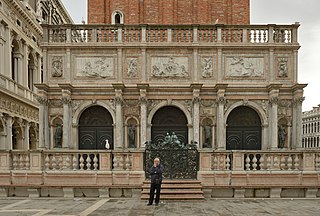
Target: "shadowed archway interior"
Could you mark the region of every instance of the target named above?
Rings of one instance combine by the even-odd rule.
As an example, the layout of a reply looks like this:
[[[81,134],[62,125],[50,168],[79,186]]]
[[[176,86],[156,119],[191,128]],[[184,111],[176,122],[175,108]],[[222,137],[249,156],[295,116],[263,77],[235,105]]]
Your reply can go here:
[[[165,137],[166,133],[172,134],[173,131],[178,137],[181,142],[182,143],[187,144],[188,142],[188,134],[187,119],[185,115],[179,108],[172,106],[165,106],[167,107],[160,108],[154,115],[152,119],[151,138],[154,143],[163,142]]]
[[[241,106],[234,109],[229,115],[227,121],[227,127],[226,150],[261,150],[261,121],[259,116],[256,111],[249,107]]]
[[[81,115],[79,121],[79,149],[105,149],[105,145],[107,138],[110,145],[110,149],[113,149],[113,122],[112,117],[108,110],[103,107],[99,106],[93,106],[86,109]]]

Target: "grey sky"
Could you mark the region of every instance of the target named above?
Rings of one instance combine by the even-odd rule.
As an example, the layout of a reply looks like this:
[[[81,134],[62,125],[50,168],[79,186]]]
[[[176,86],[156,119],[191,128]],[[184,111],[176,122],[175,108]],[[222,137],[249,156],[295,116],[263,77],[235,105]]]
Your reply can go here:
[[[251,0],[251,24],[292,24],[296,22],[300,22],[299,35],[298,40],[301,46],[302,46],[299,51],[299,74],[298,79],[299,83],[308,83],[308,85],[305,89],[304,95],[306,99],[303,104],[303,111],[311,110],[313,106],[320,104],[320,83],[320,13],[318,9],[320,8],[320,0]],[[75,23],[81,23],[82,17],[86,20],[87,16],[87,0],[62,0],[62,1],[69,12]]]

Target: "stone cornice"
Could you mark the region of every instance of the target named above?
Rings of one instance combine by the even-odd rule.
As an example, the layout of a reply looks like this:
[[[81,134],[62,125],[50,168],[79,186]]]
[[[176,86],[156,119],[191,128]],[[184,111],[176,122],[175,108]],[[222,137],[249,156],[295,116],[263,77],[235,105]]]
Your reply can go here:
[[[58,12],[61,13],[61,14],[66,22],[69,24],[73,24],[74,23],[70,15],[69,14],[61,1],[62,0],[54,0],[55,5],[58,7]]]

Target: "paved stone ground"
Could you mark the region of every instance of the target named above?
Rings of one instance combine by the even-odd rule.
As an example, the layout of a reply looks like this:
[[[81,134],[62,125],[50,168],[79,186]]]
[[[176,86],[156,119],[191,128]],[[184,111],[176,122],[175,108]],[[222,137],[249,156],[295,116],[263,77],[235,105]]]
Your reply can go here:
[[[170,201],[162,202],[158,207],[152,206],[146,206],[146,202],[138,199],[117,199],[109,198],[101,199],[79,198],[70,199],[56,198],[22,199],[16,198],[0,198],[0,215],[3,216],[55,216],[65,215],[70,216],[81,216],[92,215],[103,216],[107,215],[114,216],[145,216],[149,215],[162,216],[172,216],[181,215],[186,216],[190,215],[195,216],[244,216],[248,215],[257,216],[299,216],[320,215],[320,199],[213,199],[202,201],[193,202],[189,201],[184,202]]]

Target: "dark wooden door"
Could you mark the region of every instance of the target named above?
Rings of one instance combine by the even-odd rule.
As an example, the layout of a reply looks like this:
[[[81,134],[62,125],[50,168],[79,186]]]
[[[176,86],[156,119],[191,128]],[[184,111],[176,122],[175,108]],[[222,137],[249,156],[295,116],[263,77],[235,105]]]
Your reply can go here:
[[[113,128],[112,124],[113,124],[112,118],[109,112],[104,108],[100,106],[93,106],[84,111],[81,116],[79,122],[79,149],[105,149],[105,145],[107,138],[110,145],[110,149],[113,149]]]
[[[252,109],[248,107],[238,107],[233,110],[229,115],[227,121],[227,132],[226,145],[227,143],[226,150],[261,150],[261,123],[259,115]]]
[[[178,137],[181,143],[188,144],[188,135],[187,120],[184,113],[178,108],[177,108],[173,106],[168,106],[160,109],[156,112],[152,120],[151,136],[152,142],[156,143],[161,142],[163,142],[165,137],[166,133],[172,134],[174,132]]]

